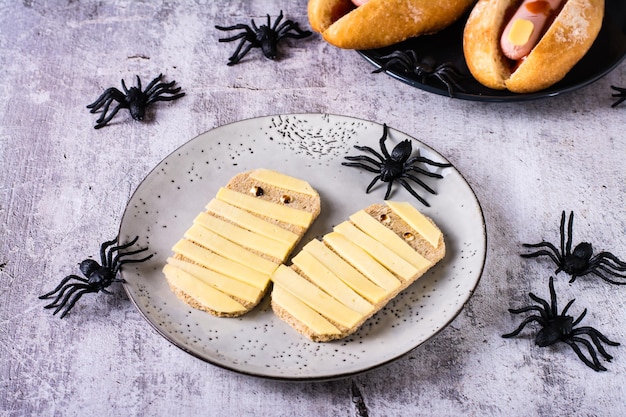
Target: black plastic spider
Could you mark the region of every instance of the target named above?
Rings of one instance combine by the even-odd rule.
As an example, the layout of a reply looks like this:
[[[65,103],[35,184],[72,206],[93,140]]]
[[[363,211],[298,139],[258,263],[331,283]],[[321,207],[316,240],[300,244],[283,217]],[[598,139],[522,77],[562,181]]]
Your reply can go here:
[[[572,234],[574,213],[572,211],[569,217],[567,235],[567,242],[565,242],[565,211],[563,211],[561,216],[560,233],[561,239],[560,250],[550,243],[545,241],[535,244],[522,244],[527,248],[545,248],[535,252],[521,255],[522,257],[527,258],[543,256],[548,256],[557,265],[556,274],[563,271],[571,276],[570,283],[575,281],[577,277],[589,274],[593,274],[610,283],[618,285],[626,285],[626,262],[623,262],[610,252],[603,251],[594,256],[592,245],[586,242],[579,243],[572,252]],[[608,277],[611,276],[625,281],[617,281]]]
[[[346,156],[345,159],[358,162],[342,162],[342,165],[361,168],[377,174],[366,189],[366,193],[369,193],[371,189],[378,180],[389,183],[387,189],[384,199],[387,200],[391,192],[393,182],[397,181],[412,195],[425,205],[429,207],[429,203],[416,192],[405,179],[410,179],[432,194],[437,194],[434,190],[416,176],[409,172],[414,172],[435,178],[443,178],[442,175],[428,171],[412,164],[419,162],[438,167],[449,167],[453,165],[446,163],[439,163],[423,157],[417,156],[410,158],[412,151],[412,146],[411,141],[407,139],[396,145],[390,155],[387,149],[385,143],[388,133],[388,128],[386,124],[383,125],[383,134],[379,142],[382,155],[370,147],[366,146],[353,146],[360,151],[366,151],[377,157],[378,161],[366,155],[354,156]],[[360,161],[369,162],[374,167],[365,164]]]
[[[577,328],[573,327],[580,323],[586,314],[586,308],[576,320],[566,314],[569,308],[575,300],[570,300],[560,314],[558,314],[556,293],[554,289],[553,277],[550,277],[549,286],[551,299],[550,303],[529,292],[530,299],[541,305],[533,305],[516,309],[509,309],[510,313],[517,314],[536,310],[540,315],[531,315],[522,322],[516,330],[501,337],[508,338],[518,335],[526,325],[532,322],[537,322],[543,327],[537,334],[535,340],[536,346],[545,347],[560,342],[568,344],[585,364],[596,371],[603,371],[607,370],[600,362],[594,349],[593,344],[606,360],[610,362],[613,357],[606,352],[601,342],[614,346],[619,346],[619,343],[610,340],[596,329],[587,326]],[[589,353],[591,360],[584,355],[580,348],[579,344],[585,347]],[[587,339],[580,337],[584,335],[589,336],[593,345]]]
[[[619,87],[615,86],[610,87],[614,90],[618,92],[611,95],[614,97],[618,98],[612,105],[611,107],[615,107],[622,103],[622,102],[626,101],[626,88]]]
[[[121,250],[128,248],[136,243],[138,237],[123,245],[113,246],[117,243],[117,239],[105,242],[101,245],[100,252],[101,264],[92,259],[86,259],[81,262],[79,268],[86,278],[82,278],[76,275],[70,275],[64,278],[55,289],[39,297],[41,299],[46,299],[55,296],[54,300],[43,308],[55,308],[54,315],[64,308],[61,319],[69,312],[78,300],[86,293],[96,293],[100,291],[111,294],[106,288],[115,282],[123,282],[123,279],[116,279],[116,275],[121,267],[126,264],[144,262],[151,258],[152,254],[141,259],[121,259],[124,257],[137,254],[149,250],[146,248],[120,253]],[[67,283],[72,279],[79,282]]]
[[[291,38],[300,39],[310,36],[312,32],[300,29],[299,24],[290,20],[286,20],[280,25],[283,15],[282,10],[272,26],[269,14],[267,16],[267,25],[261,25],[257,27],[255,21],[251,20],[251,28],[249,25],[241,24],[226,27],[216,25],[215,28],[222,31],[241,30],[244,31],[231,37],[219,39],[219,42],[229,42],[242,39],[231,57],[227,65],[231,66],[236,64],[254,47],[260,48],[266,58],[273,60],[277,58],[277,44],[284,38]]]
[[[184,96],[186,93],[179,93],[181,88],[172,88],[176,82],[164,83],[159,83],[164,74],[159,74],[142,92],[141,80],[137,74],[137,87],[127,88],[123,79],[121,81],[124,93],[115,88],[109,88],[94,102],[87,106],[92,114],[103,107],[102,115],[96,121],[95,129],[98,129],[106,125],[116,114],[120,109],[125,108],[129,109],[132,119],[141,121],[144,117],[146,108],[151,104],[158,101],[172,101]],[[109,108],[114,100],[118,103],[107,116]],[[164,94],[172,94],[165,97]]]
[[[396,66],[405,73],[416,76],[420,78],[420,82],[425,83],[427,79],[434,78],[445,85],[450,97],[454,97],[456,91],[463,91],[462,87],[458,84],[456,80],[462,77],[451,63],[444,63],[437,66],[434,58],[429,56],[419,59],[416,52],[412,50],[405,51],[395,51],[390,54],[382,56],[379,58],[386,61],[381,67],[373,71],[373,73],[378,73],[389,70],[391,67]]]

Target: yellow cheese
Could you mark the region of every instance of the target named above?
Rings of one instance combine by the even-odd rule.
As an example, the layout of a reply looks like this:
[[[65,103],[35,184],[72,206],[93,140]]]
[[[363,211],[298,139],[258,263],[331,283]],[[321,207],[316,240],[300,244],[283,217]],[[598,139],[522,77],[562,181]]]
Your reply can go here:
[[[438,247],[441,234],[440,230],[436,227],[422,214],[410,204],[405,202],[399,202],[387,201],[387,204],[392,210],[396,214],[406,222],[409,226],[415,230],[429,242],[434,248]]]
[[[326,246],[325,244],[315,238],[303,247],[303,251],[310,253],[319,261],[332,271],[349,286],[368,301],[375,304],[387,297],[387,292],[382,288],[376,285]]]
[[[163,271],[167,279],[173,286],[189,295],[200,304],[212,310],[227,314],[242,313],[246,311],[245,307],[220,291],[201,281],[186,272],[171,265],[167,264],[163,267]]]
[[[223,237],[237,244],[268,255],[283,262],[291,250],[291,246],[252,232],[213,216],[207,213],[200,213],[193,222],[201,225]]]
[[[266,275],[271,275],[278,266],[278,264],[262,257],[237,244],[230,241],[199,224],[194,224],[185,232],[184,237],[224,257],[232,260],[238,263],[250,266],[250,268],[254,269]]]
[[[264,169],[256,169],[250,173],[250,177],[256,180],[267,183],[276,187],[309,195],[313,196],[317,196],[318,194],[307,182],[272,170]]]
[[[332,321],[347,328],[351,328],[355,326],[363,319],[362,315],[344,305],[326,293],[285,265],[281,265],[274,273],[272,277],[272,282],[277,283],[310,307]]]
[[[218,290],[227,294],[252,303],[256,303],[259,299],[263,291],[260,289],[245,283],[210,270],[195,264],[171,257],[167,259],[167,263],[187,273]]]
[[[350,240],[364,250],[381,264],[405,281],[410,279],[417,275],[418,271],[415,267],[388,248],[380,242],[363,232],[351,223],[346,221],[341,223],[334,227],[334,230]]]
[[[374,307],[338,278],[333,272],[328,269],[312,255],[306,251],[302,251],[292,259],[293,264],[297,266],[306,277],[320,288],[351,309],[360,313],[366,315],[372,312]]]
[[[217,199],[212,199],[206,207],[211,212],[226,219],[231,222],[256,233],[289,245],[293,247],[299,239],[298,235],[275,224],[267,221],[244,210],[243,210]]]
[[[338,335],[342,333],[338,329],[322,316],[318,313],[278,284],[275,284],[272,291],[272,300],[284,309],[299,321],[318,335]]]
[[[350,216],[350,219],[357,227],[370,236],[382,243],[394,252],[419,270],[427,269],[431,266],[431,262],[429,261],[411,247],[404,239],[399,236],[392,230],[386,227],[363,210],[362,210]]]
[[[343,258],[351,264],[364,275],[379,286],[383,288],[388,292],[392,292],[400,287],[401,283],[394,275],[381,265],[365,251],[347,239],[342,235],[336,232],[331,232],[323,237],[324,241],[328,243],[332,248],[336,252]]]
[[[313,214],[309,212],[264,200],[249,195],[225,188],[220,188],[216,196],[220,200],[245,210],[270,218],[283,221],[300,227],[307,228],[311,223],[313,219]]]
[[[207,268],[239,280],[264,290],[269,282],[269,276],[261,273],[245,265],[237,263],[224,257],[199,246],[187,240],[181,239],[172,249],[174,252],[199,264]]]
[[[508,39],[512,45],[516,46],[520,46],[525,45],[528,41],[534,29],[534,25],[532,21],[526,19],[522,19],[518,18],[513,22],[510,30],[508,35]]]

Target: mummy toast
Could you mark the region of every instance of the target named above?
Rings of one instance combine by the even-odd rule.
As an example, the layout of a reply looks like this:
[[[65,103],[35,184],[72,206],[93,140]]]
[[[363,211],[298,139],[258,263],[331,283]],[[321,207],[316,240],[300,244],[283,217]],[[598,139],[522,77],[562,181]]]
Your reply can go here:
[[[604,14],[604,0],[479,0],[469,16],[464,31],[463,47],[466,62],[471,73],[480,83],[490,88],[521,93],[529,93],[547,88],[561,80],[590,49],[600,30]]]
[[[171,289],[178,297],[191,306],[221,317],[234,317],[243,315],[257,305],[267,291],[271,276],[280,264],[284,262],[320,211],[320,199],[318,194],[307,182],[270,170],[258,169],[236,175],[227,185],[219,190],[215,198],[208,203],[206,211],[199,214],[181,240],[173,246],[174,255],[168,259],[163,271]]]
[[[385,204],[374,204],[354,214],[346,221],[338,225],[321,240],[313,240],[305,245],[301,251],[293,257],[291,266],[280,265],[273,274],[272,307],[275,313],[297,331],[313,341],[322,342],[343,338],[355,332],[366,320],[383,307],[400,292],[413,283],[445,255],[445,245],[442,233],[434,223],[409,204],[389,201]]]

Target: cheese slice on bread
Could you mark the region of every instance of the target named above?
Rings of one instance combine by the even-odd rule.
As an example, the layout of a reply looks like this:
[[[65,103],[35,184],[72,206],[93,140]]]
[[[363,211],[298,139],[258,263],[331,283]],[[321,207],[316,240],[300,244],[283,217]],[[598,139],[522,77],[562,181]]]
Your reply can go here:
[[[389,201],[385,204],[374,204],[350,216],[348,220],[335,226],[333,231],[325,235],[322,240],[314,240],[306,244],[301,251],[293,257],[291,266],[281,265],[273,272],[272,308],[277,315],[299,332],[315,342],[324,342],[343,338],[355,332],[370,317],[382,308],[399,293],[413,283],[445,255],[445,245],[442,233],[432,220],[422,214],[410,204]]]
[[[289,255],[320,211],[320,198],[317,192],[305,181],[274,171],[263,169],[258,169],[235,175],[225,187],[219,189],[215,198],[208,203],[205,211],[197,216],[190,227],[172,249],[174,253],[167,261],[163,271],[171,289],[178,297],[191,306],[221,317],[236,317],[245,314],[260,302],[270,283],[270,277]]]

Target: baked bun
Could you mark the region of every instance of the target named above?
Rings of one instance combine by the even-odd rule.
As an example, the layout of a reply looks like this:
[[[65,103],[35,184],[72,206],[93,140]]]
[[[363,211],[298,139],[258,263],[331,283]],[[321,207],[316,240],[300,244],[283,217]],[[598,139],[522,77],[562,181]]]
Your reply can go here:
[[[370,49],[388,46],[419,35],[434,33],[450,25],[460,17],[476,0],[447,0],[443,1],[423,0],[371,0],[356,8],[350,0],[310,0],[308,4],[308,14],[311,27],[322,35],[325,40],[335,46],[347,49]]]
[[[243,315],[258,304],[267,290],[273,272],[288,256],[320,212],[320,196],[307,182],[263,168],[235,175],[227,185],[219,190],[216,196],[196,218],[181,240],[173,248],[174,255],[168,259],[163,271],[171,289],[179,298],[191,306],[221,317],[234,317]]]
[[[433,221],[423,215],[408,203],[388,202],[384,204],[375,204],[350,216],[350,220],[337,225],[332,232],[324,236],[322,241],[315,239],[306,244],[300,252],[293,257],[291,267],[282,265],[273,273],[272,308],[276,315],[312,341],[325,342],[343,338],[355,332],[370,317],[382,308],[395,296],[413,283],[445,255],[445,245],[443,235]]]
[[[502,34],[514,10],[522,3],[518,0],[479,0],[471,12],[464,29],[463,46],[466,63],[473,76],[482,84],[490,88],[500,90],[505,89],[518,93],[528,93],[542,90],[560,81],[589,50],[600,31],[604,14],[604,0],[567,0],[555,16],[551,16],[547,22],[547,28],[537,43],[523,59],[514,61],[505,56],[500,45]]]

